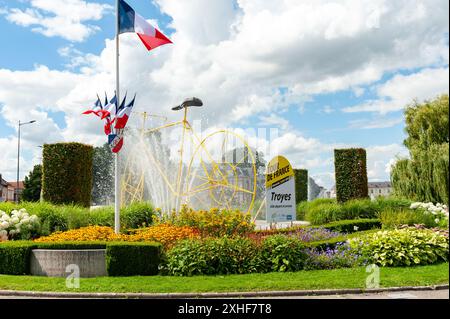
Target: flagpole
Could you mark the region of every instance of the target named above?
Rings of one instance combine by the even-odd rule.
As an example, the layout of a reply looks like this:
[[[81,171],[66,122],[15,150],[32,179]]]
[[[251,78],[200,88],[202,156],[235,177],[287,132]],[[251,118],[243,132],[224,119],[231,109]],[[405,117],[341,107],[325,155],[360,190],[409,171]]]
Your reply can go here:
[[[120,195],[119,170],[119,151],[115,155],[115,182],[114,187],[115,185],[115,213],[114,218],[115,232],[117,235],[120,231],[120,198],[119,193]],[[116,104],[116,109],[118,104],[120,100],[119,67],[119,0],[116,0]]]

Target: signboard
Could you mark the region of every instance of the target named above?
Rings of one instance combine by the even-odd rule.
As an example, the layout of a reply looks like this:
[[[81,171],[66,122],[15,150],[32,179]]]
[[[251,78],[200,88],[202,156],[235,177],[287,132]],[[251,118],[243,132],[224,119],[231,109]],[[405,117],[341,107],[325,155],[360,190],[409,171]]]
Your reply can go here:
[[[268,164],[266,174],[266,220],[268,223],[279,222],[294,221],[296,218],[296,212],[295,187],[294,172],[290,163],[284,156],[275,156]]]

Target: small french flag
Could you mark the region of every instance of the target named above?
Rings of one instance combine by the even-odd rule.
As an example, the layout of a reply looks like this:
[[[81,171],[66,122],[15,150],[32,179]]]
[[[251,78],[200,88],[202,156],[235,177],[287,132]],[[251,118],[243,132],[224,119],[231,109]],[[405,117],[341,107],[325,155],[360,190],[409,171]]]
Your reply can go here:
[[[120,0],[119,3],[119,34],[129,32],[133,32],[137,34],[143,43],[149,51],[157,47],[165,44],[172,43],[172,41],[146,21],[143,17],[136,13],[133,8],[124,1]]]

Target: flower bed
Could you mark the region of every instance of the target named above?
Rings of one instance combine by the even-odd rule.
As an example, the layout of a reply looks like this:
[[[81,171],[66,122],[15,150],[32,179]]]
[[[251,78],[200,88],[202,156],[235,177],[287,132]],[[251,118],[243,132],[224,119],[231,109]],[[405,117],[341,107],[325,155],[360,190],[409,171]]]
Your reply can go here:
[[[182,239],[191,239],[199,237],[197,230],[187,226],[178,226],[163,224],[133,231],[131,234],[115,234],[111,227],[101,226],[90,226],[64,232],[56,232],[49,236],[39,238],[34,241],[37,242],[46,242],[89,241],[101,241],[105,242],[114,241],[127,241],[131,242],[146,241],[155,241],[161,243],[167,248]]]
[[[189,226],[198,229],[202,236],[220,237],[225,236],[241,236],[249,233],[254,230],[255,226],[251,221],[251,214],[245,214],[237,210],[226,210],[212,209],[208,211],[195,211],[185,206],[184,205],[179,213],[173,214],[155,216],[154,220],[155,224],[170,224],[178,226]]]

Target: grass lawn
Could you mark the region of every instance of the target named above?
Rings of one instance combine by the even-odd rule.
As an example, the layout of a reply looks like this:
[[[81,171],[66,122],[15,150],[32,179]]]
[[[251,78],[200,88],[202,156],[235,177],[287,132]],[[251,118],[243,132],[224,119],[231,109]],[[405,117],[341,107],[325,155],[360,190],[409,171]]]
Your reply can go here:
[[[178,277],[166,276],[131,277],[110,277],[88,278],[80,279],[80,289],[67,289],[65,283],[65,278],[54,278],[30,276],[20,276],[0,275],[0,289],[7,290],[87,292],[138,292],[159,293],[182,292],[230,292],[276,290],[297,290],[351,288],[364,288],[367,275],[363,266],[359,268],[352,268],[329,270],[305,271],[290,273],[249,274],[241,275],[213,276]],[[416,286],[442,284],[449,283],[449,263],[442,263],[437,265],[397,268],[380,268],[381,287],[407,286]]]

